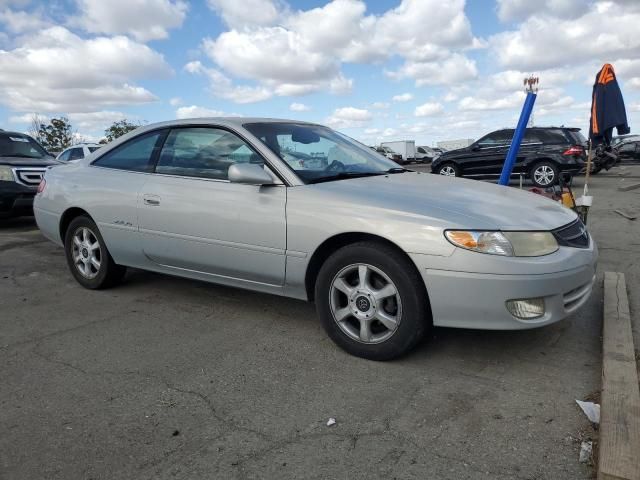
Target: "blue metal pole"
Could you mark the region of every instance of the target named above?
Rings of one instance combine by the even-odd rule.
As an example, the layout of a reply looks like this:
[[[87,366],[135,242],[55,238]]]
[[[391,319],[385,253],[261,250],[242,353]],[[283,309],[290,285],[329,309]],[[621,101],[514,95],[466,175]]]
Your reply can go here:
[[[528,92],[512,141],[502,170],[499,182],[500,185],[508,185],[510,177],[516,162],[518,152],[533,108],[537,94],[532,92]]]

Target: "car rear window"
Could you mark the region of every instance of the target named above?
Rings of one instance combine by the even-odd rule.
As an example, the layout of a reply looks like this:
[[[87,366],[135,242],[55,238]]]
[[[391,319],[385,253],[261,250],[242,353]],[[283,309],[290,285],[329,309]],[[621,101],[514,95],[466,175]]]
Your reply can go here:
[[[583,134],[579,131],[575,131],[567,130],[567,134],[571,140],[572,143],[579,144],[583,145],[587,143],[587,140]]]

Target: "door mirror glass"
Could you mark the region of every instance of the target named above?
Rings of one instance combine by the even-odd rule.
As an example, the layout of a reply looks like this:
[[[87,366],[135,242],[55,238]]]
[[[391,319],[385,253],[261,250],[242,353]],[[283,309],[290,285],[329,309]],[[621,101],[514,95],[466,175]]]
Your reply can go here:
[[[248,163],[237,163],[230,166],[228,170],[228,178],[230,182],[253,185],[269,185],[274,184],[272,177],[265,171],[263,167],[256,164]]]

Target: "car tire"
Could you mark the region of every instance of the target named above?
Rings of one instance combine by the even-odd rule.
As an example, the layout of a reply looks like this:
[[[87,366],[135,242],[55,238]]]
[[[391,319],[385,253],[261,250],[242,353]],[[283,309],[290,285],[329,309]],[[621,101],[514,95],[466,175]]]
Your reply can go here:
[[[454,163],[450,162],[447,162],[437,167],[437,173],[441,175],[447,176],[451,176],[460,177],[461,175],[461,171],[459,167]]]
[[[559,169],[555,163],[548,161],[542,161],[534,164],[530,169],[529,176],[534,185],[540,188],[547,188],[552,186],[558,182],[559,174]]]
[[[120,282],[126,273],[126,267],[116,264],[110,254],[96,224],[87,215],[82,215],[75,218],[70,222],[65,235],[65,250],[67,262],[72,274],[78,283],[88,289],[101,289],[113,286]]]
[[[423,281],[411,261],[395,248],[377,242],[362,242],[343,247],[331,255],[320,268],[315,287],[315,303],[320,320],[329,337],[340,347],[352,355],[368,359],[381,361],[393,359],[407,353],[419,343],[431,326],[431,314]]]

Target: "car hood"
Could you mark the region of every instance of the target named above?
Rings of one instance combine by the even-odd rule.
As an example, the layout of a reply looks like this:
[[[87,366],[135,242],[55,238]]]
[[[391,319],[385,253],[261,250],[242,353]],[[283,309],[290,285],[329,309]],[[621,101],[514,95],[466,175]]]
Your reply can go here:
[[[321,183],[307,186],[324,192],[330,198],[352,204],[356,208],[374,208],[390,210],[437,219],[447,228],[491,229],[512,230],[551,230],[567,224],[575,220],[577,216],[574,212],[558,203],[540,195],[510,187],[493,184],[480,181],[415,172],[352,179]]]
[[[42,159],[35,158],[13,157],[6,157],[2,156],[4,157],[0,157],[0,164],[7,165],[15,167],[44,167],[51,166],[60,165],[60,162],[56,161],[53,157]]]

